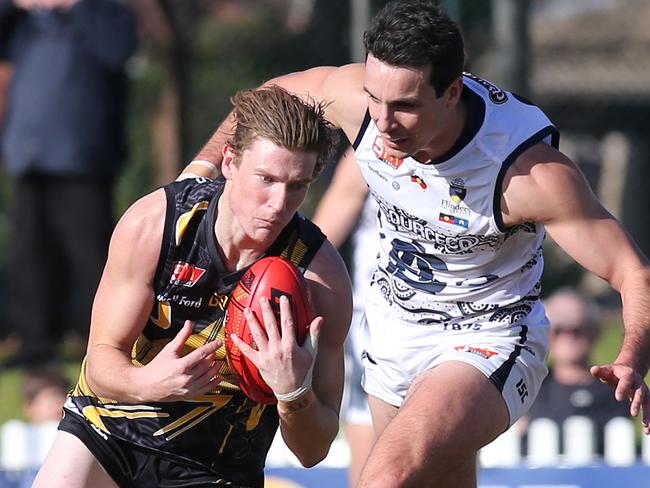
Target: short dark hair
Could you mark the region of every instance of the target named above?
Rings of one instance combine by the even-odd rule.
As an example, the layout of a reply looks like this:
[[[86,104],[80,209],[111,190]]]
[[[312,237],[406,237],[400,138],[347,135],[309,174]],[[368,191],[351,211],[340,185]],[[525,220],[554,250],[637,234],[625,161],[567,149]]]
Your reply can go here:
[[[454,80],[461,76],[464,68],[464,42],[459,27],[442,8],[425,0],[393,0],[387,4],[374,16],[368,29],[364,34],[364,43],[366,54],[371,54],[380,61],[395,66],[424,67],[430,64],[432,69],[430,83],[434,88],[437,95],[441,96]]]
[[[266,139],[278,146],[291,150],[312,152],[318,155],[312,178],[318,177],[321,172],[333,149],[336,135],[332,127],[324,117],[325,103],[309,98],[306,101],[275,84],[256,89],[251,89],[238,92],[232,99],[235,121],[235,131],[229,143],[236,155],[235,164],[241,154],[258,138]]]

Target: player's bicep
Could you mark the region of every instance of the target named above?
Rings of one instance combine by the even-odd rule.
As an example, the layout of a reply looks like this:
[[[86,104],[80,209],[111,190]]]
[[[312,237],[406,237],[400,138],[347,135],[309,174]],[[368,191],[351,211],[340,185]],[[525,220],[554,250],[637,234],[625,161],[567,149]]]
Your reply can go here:
[[[160,191],[142,199],[129,209],[118,223],[111,239],[108,258],[99,284],[93,305],[88,350],[99,344],[109,345],[120,349],[129,349],[144,327],[152,306],[154,297],[152,283],[160,254],[164,217],[164,194]]]
[[[640,266],[642,257],[622,226],[602,205],[594,194],[584,176],[574,163],[556,150],[541,144],[528,151],[523,158],[515,163],[514,171],[509,176],[504,194],[507,208],[516,218],[514,223],[530,221],[542,223],[550,236],[560,247],[583,267],[609,282],[616,288],[621,284],[624,272]]]

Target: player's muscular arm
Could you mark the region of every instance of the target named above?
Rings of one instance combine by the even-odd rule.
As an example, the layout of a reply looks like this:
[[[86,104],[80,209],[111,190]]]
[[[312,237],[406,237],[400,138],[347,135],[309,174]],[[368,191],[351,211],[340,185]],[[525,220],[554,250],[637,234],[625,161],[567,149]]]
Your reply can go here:
[[[130,361],[131,347],[144,327],[154,299],[152,281],[159,255],[164,217],[164,212],[156,212],[156,207],[164,208],[164,193],[160,190],[137,202],[125,213],[118,223],[111,239],[108,259],[94,300],[87,354],[87,380],[95,393],[114,398],[136,401],[137,389],[141,387],[132,376],[132,365]]]
[[[107,262],[94,300],[87,354],[86,380],[97,395],[129,402],[172,400],[204,392],[211,387],[210,355],[220,343],[209,343],[184,357],[179,357],[184,343],[192,332],[191,324],[187,324],[178,334],[150,363],[143,367],[136,367],[131,362],[131,348],[143,329],[151,310],[154,298],[152,283],[159,257],[164,222],[165,198],[163,190],[158,190],[135,203],[119,221],[112,237]]]
[[[621,349],[614,363],[591,372],[614,387],[617,399],[632,399],[631,412],[634,416],[643,408],[646,432],[650,434],[649,393],[643,381],[650,365],[650,268],[647,258],[642,254],[621,225],[600,203],[593,194],[581,173],[568,158],[547,145],[539,144],[526,152],[515,163],[506,176],[502,203],[504,222],[508,225],[526,221],[541,222],[558,245],[586,269],[609,282],[621,294],[623,305],[624,337]]]
[[[316,311],[325,319],[320,328],[318,351],[313,373],[312,390],[293,402],[279,402],[280,426],[284,440],[304,466],[311,466],[324,459],[338,431],[339,423],[339,413],[344,380],[343,345],[348,330],[351,317],[352,304],[350,283],[345,266],[338,253],[330,243],[326,241],[318,253],[305,276],[309,282]]]
[[[326,103],[325,118],[335,127],[343,129],[349,140],[353,141],[362,122],[366,109],[366,98],[363,88],[363,64],[354,64],[341,67],[318,67],[277,77],[268,81],[264,85],[279,85],[305,99],[310,98],[317,101]],[[184,169],[179,178],[198,176],[214,178],[221,174],[221,166],[223,146],[233,134],[234,118],[231,112],[195,157]]]

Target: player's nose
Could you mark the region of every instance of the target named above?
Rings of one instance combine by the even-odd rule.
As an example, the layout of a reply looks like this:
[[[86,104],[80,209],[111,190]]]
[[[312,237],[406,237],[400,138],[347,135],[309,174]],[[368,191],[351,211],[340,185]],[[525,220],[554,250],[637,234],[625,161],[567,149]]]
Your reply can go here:
[[[287,209],[288,193],[287,188],[283,185],[277,185],[273,192],[268,200],[267,205],[277,214],[281,214]]]
[[[379,105],[376,112],[376,116],[375,123],[380,132],[384,133],[388,131],[393,128],[395,124],[394,113],[387,105]]]

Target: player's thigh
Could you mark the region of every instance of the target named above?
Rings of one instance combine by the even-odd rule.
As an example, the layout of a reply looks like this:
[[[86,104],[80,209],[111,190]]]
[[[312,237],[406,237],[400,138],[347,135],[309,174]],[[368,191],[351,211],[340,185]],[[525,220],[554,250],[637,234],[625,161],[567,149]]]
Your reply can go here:
[[[409,436],[409,442],[404,444],[412,446],[413,452],[433,454],[439,460],[444,460],[450,467],[457,461],[462,464],[467,460],[472,460],[479,449],[490,442],[506,430],[509,420],[508,410],[501,394],[490,380],[481,372],[469,364],[458,361],[449,361],[423,373],[414,381],[401,408],[389,425],[392,435],[400,435]]]
[[[399,408],[388,403],[372,395],[368,395],[368,401],[372,419],[372,424],[376,439],[379,437],[389,423],[391,422],[398,412]]]
[[[32,488],[118,488],[118,486],[103,469],[99,463],[85,445],[76,436],[59,430],[53,445],[36,477]]]

